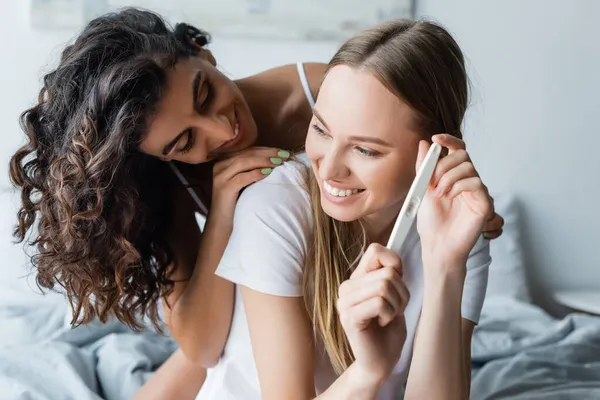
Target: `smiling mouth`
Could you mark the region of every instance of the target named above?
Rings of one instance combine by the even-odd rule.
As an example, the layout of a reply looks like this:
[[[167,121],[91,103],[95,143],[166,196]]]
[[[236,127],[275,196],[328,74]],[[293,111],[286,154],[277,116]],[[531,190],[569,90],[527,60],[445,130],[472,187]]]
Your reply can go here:
[[[242,132],[240,126],[239,120],[237,116],[237,110],[235,114],[235,119],[234,134],[232,138],[223,143],[218,147],[214,149],[211,153],[216,155],[224,150],[226,150],[229,148],[233,147],[237,143],[240,138],[240,133]]]
[[[351,189],[343,189],[335,187],[329,184],[325,181],[323,181],[323,186],[326,192],[331,195],[337,197],[350,197],[364,191],[364,189],[357,189],[359,188]]]

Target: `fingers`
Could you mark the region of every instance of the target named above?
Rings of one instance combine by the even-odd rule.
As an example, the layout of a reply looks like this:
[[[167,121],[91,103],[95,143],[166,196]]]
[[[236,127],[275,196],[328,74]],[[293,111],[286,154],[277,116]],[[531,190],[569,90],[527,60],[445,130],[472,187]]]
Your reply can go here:
[[[239,191],[243,188],[253,183],[265,178],[270,174],[271,170],[270,168],[264,168],[262,169],[255,169],[247,172],[239,173],[232,178],[231,178],[230,182],[233,190]]]
[[[503,229],[498,229],[500,230],[488,231],[483,232],[483,237],[488,240],[492,240],[496,239],[502,235],[503,231]]]
[[[504,219],[499,215],[495,213],[492,216],[492,218],[487,220],[484,226],[484,231],[493,231],[502,229],[504,225]]]
[[[419,143],[418,153],[416,162],[415,167],[415,171],[416,173],[419,169],[428,152],[430,147],[430,143],[422,139]]]
[[[455,185],[459,181],[471,178],[479,178],[476,170],[471,162],[465,161],[443,174],[440,179],[435,190],[435,196],[441,197],[451,190]]]
[[[291,156],[289,152],[273,148],[252,148],[244,150],[216,163],[213,168],[213,192],[220,193],[237,193],[242,189],[250,184],[262,179],[269,175],[274,168],[280,165]]]
[[[337,306],[341,318],[346,318],[360,328],[365,328],[373,318],[377,318],[379,326],[385,326],[397,316],[403,313],[410,298],[410,294],[402,279],[402,265],[399,255],[379,244],[373,243],[368,247],[357,268],[349,279],[342,283],[339,289],[339,296]]]
[[[338,300],[337,305],[338,312],[344,325],[350,324],[359,329],[365,329],[375,318],[380,326],[386,326],[398,316],[403,314],[410,298],[408,290],[393,268],[389,268],[390,273],[396,274],[396,283],[392,283],[391,279],[375,278],[370,282],[365,282],[365,276],[361,280],[363,286],[360,291],[343,288],[344,284],[351,281],[346,281],[340,288],[341,295]],[[379,273],[384,270],[380,270],[369,273],[372,275]]]
[[[339,289],[339,293],[338,306],[350,307],[374,297],[382,297],[388,301],[397,312],[403,312],[410,296],[408,291],[401,277],[393,267],[387,267],[372,272],[358,279],[350,279],[342,283]]]
[[[485,222],[483,229],[483,235],[485,239],[491,240],[495,239],[501,236],[503,232],[504,220],[501,216],[496,213],[492,211],[493,213],[492,217]]]
[[[352,279],[362,276],[370,272],[383,267],[391,267],[397,270],[401,277],[402,275],[402,265],[400,257],[393,251],[377,243],[372,243],[367,249],[361,259],[357,267],[353,272],[349,278]]]
[[[466,145],[464,141],[454,136],[447,134],[440,134],[432,136],[432,140],[433,142],[438,144],[449,149],[449,155],[456,151],[461,150],[466,150]]]
[[[225,179],[229,179],[237,173],[244,172],[261,167],[264,168],[269,167],[273,168],[281,164],[290,157],[290,153],[284,150],[280,150],[275,148],[270,148],[258,147],[244,150],[230,155],[226,158],[216,163],[213,169],[213,174],[216,176],[225,173]]]
[[[470,158],[466,150],[458,150],[453,153],[439,160],[434,171],[431,181],[431,184],[434,188],[438,186],[442,177],[449,171],[466,162],[471,162]]]
[[[447,198],[453,199],[460,194],[464,192],[470,192],[479,193],[483,196],[485,196],[485,201],[491,206],[487,197],[487,189],[479,177],[472,177],[460,180],[454,183],[451,188],[447,193]]]
[[[488,196],[487,187],[484,185],[479,177],[470,177],[472,178],[463,179],[455,183],[445,197],[451,200],[464,193],[468,192],[470,196],[468,200],[473,200],[466,204],[471,208],[471,209],[482,217],[487,219],[491,210],[491,203]],[[478,207],[471,207],[476,204]]]
[[[356,326],[360,330],[366,329],[373,319],[377,319],[380,326],[385,326],[398,315],[387,301],[380,297],[374,297],[353,307],[344,313],[340,313],[340,318]]]
[[[383,327],[388,324],[398,316],[403,314],[406,307],[407,301],[402,303],[401,308],[395,305],[392,298],[388,297],[373,296],[352,306],[348,306],[339,302],[338,309],[341,320],[353,324],[359,328],[365,328],[373,319],[377,319],[377,323]]]

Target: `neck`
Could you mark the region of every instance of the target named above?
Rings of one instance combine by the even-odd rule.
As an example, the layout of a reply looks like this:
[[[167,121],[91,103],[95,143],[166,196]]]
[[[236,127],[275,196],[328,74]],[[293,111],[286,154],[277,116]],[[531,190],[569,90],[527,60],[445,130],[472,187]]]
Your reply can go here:
[[[248,105],[253,118],[257,126],[257,142],[253,145],[260,146],[277,147],[277,138],[283,135],[275,135],[274,132],[279,132],[279,128],[282,118],[279,97],[267,89],[258,87],[251,77],[235,81],[241,91]]]
[[[304,97],[299,97],[292,87],[279,81],[272,82],[266,79],[259,79],[255,76],[236,81],[249,107],[257,127],[258,136],[255,145],[260,146],[280,148],[293,151],[299,151],[304,145],[307,128],[312,115]]]
[[[371,241],[386,245],[394,226],[396,220],[404,201],[404,199],[399,202],[393,204],[388,207],[373,214],[368,215],[362,218],[368,237]]]

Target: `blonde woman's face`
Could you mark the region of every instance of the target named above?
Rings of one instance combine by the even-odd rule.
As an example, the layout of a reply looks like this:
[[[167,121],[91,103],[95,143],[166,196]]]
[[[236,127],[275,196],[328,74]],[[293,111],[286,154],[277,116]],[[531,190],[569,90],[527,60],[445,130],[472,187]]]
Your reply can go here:
[[[335,220],[348,221],[375,216],[378,221],[393,220],[400,208],[415,175],[415,164],[420,136],[414,128],[415,120],[414,111],[380,82],[370,71],[351,68],[343,65],[332,68],[327,75],[321,87],[306,141],[306,151],[319,185],[323,210]]]

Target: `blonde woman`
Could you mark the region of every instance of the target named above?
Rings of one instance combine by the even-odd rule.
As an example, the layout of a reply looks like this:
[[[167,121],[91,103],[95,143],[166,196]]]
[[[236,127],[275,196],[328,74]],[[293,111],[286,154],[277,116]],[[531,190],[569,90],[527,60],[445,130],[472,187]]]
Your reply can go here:
[[[400,20],[381,25],[347,41],[332,59],[320,89],[306,141],[306,153],[274,171],[268,178],[246,189],[236,207],[233,232],[216,274],[237,284],[234,317],[224,354],[197,398],[218,399],[354,399],[395,398],[406,386],[406,399],[462,399],[469,396],[470,340],[483,303],[490,260],[488,242],[480,237],[483,224],[493,214],[491,199],[467,154],[460,130],[469,99],[463,55],[455,41],[442,27],[432,23]],[[417,169],[432,140],[446,148],[447,154],[439,161],[416,222],[400,255],[383,248]]]

